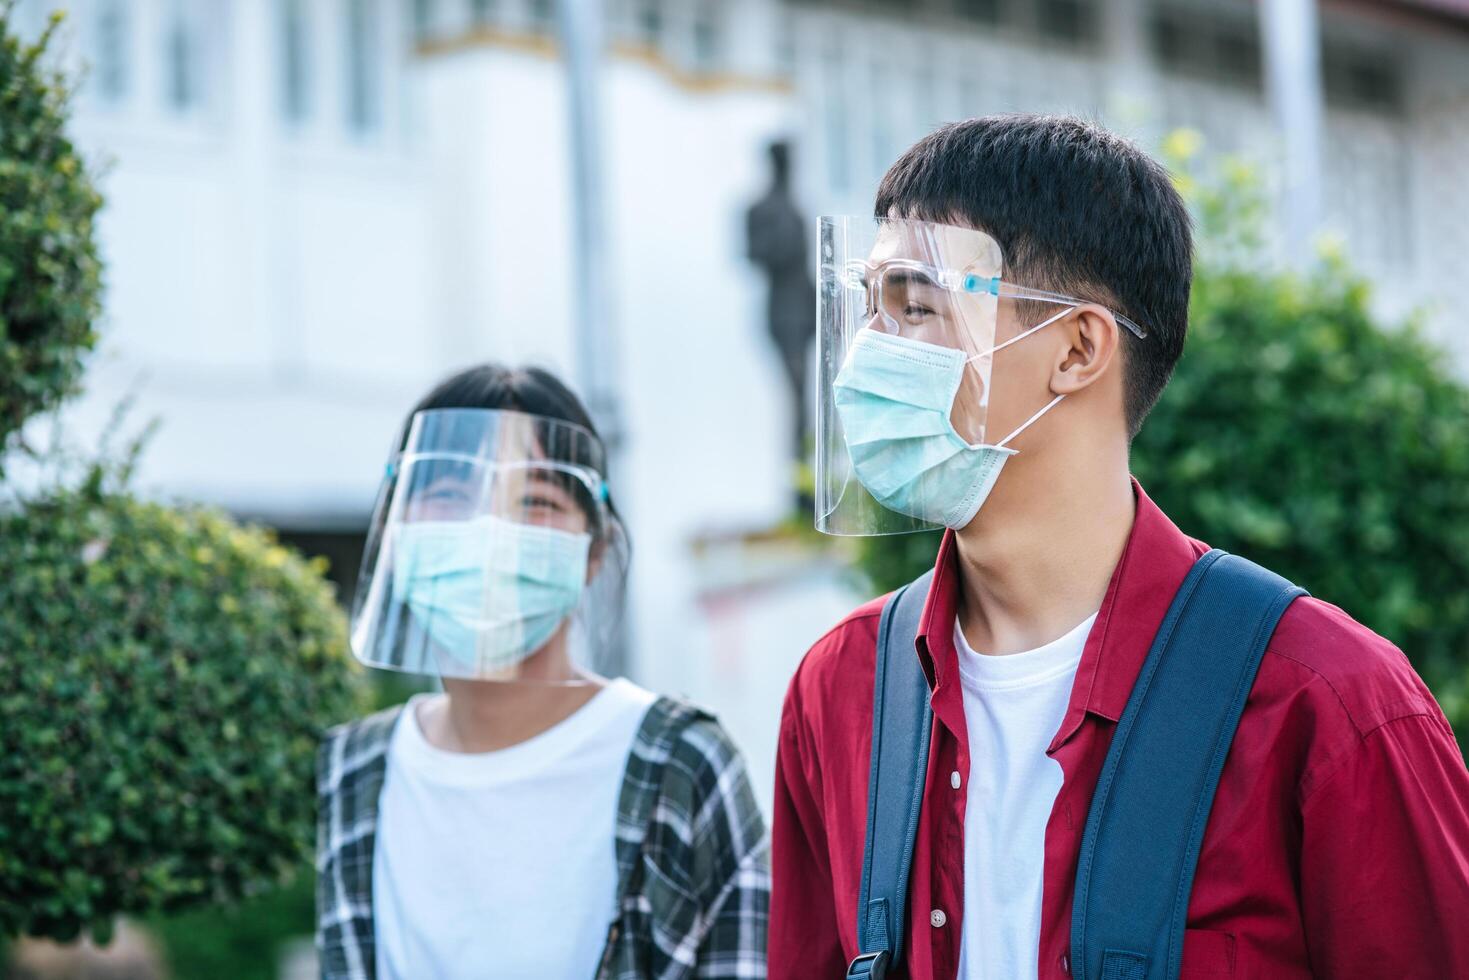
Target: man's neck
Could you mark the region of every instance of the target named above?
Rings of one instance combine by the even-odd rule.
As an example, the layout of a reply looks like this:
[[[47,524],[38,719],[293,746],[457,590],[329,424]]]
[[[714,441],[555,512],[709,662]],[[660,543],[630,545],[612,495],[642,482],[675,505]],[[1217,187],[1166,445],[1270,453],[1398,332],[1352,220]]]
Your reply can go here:
[[[1013,458],[976,518],[957,535],[960,582],[959,625],[973,649],[994,655],[1032,650],[1060,637],[1098,610],[1132,529],[1135,501],[1127,469],[1126,451],[1078,441],[1069,447],[1052,446],[1045,457]]]

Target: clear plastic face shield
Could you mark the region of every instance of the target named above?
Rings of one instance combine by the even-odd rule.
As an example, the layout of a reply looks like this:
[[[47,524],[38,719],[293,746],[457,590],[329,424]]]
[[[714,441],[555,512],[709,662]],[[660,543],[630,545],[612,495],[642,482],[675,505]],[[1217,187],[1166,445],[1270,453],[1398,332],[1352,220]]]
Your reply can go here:
[[[845,216],[820,218],[819,323],[820,401],[817,420],[816,525],[821,532],[840,535],[879,535],[967,525],[992,487],[1005,458],[1015,452],[1007,443],[1060,401],[1059,395],[1006,432],[991,431],[995,371],[1004,369],[1004,351],[1087,301],[1002,281],[1003,256],[996,240],[974,229],[924,221]],[[999,337],[1001,298],[1033,300],[1054,311],[1014,335]],[[1114,313],[1120,325],[1142,337],[1144,330]]]
[[[571,423],[512,411],[445,408],[415,414],[400,451],[390,459],[367,540],[351,623],[351,645],[358,659],[371,666],[445,678],[547,685],[586,684],[605,672],[622,604],[629,550],[624,530],[607,500],[604,449],[592,432]]]

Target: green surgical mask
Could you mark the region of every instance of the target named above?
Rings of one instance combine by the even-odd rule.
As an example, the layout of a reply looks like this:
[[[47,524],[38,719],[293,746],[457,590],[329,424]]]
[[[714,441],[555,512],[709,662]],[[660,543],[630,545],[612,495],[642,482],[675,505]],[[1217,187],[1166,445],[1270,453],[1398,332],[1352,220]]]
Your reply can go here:
[[[410,611],[445,655],[476,671],[489,672],[514,666],[544,646],[579,605],[586,580],[591,536],[484,515],[467,521],[427,521],[407,523],[398,527],[393,572],[394,594]]]
[[[1006,445],[1064,398],[1060,395],[997,444],[969,444],[954,428],[950,415],[967,364],[978,357],[987,356],[1026,337],[1069,313],[1070,308],[980,355],[865,328],[854,335],[847,360],[833,382],[834,401],[857,479],[881,505],[899,513],[955,529],[968,525],[991,492],[1007,459],[1017,452]]]

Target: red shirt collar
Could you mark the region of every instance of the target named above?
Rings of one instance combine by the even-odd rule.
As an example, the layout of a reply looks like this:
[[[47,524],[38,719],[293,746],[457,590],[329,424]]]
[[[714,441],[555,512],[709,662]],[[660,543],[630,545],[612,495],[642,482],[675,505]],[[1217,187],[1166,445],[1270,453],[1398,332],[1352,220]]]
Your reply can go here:
[[[1208,547],[1182,533],[1133,480],[1136,507],[1133,527],[1085,644],[1065,717],[1047,752],[1053,752],[1076,732],[1088,711],[1116,723],[1121,716],[1137,676],[1176,591],[1196,560]],[[958,682],[958,660],[952,637],[959,599],[959,572],[956,535],[949,530],[940,546],[930,593],[919,628],[917,650],[933,685],[933,707],[940,720],[957,733],[964,733],[962,698]]]

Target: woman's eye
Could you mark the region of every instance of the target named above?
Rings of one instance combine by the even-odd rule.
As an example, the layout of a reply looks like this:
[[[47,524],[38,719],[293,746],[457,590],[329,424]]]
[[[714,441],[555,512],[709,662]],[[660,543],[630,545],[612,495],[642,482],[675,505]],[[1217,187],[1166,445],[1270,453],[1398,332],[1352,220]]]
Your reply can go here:
[[[934,312],[931,308],[915,302],[911,302],[904,307],[904,315],[911,319],[932,315]]]
[[[548,497],[537,495],[527,495],[522,500],[522,505],[528,509],[547,509],[554,510],[559,512],[563,509],[560,503]]]

